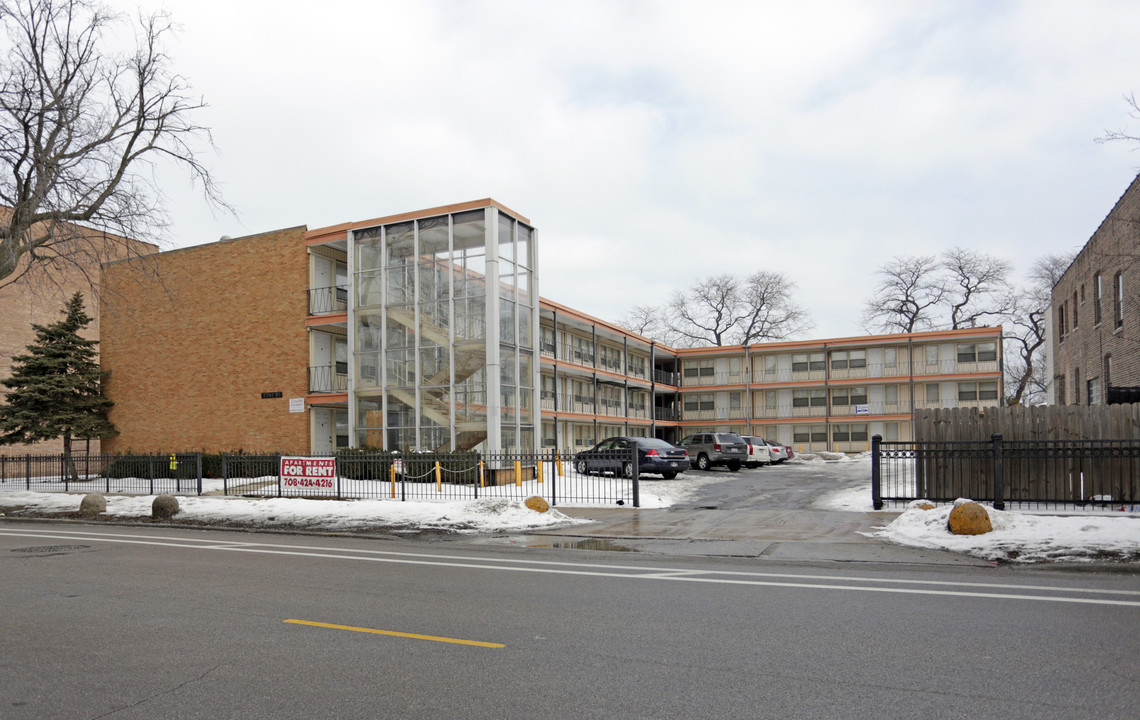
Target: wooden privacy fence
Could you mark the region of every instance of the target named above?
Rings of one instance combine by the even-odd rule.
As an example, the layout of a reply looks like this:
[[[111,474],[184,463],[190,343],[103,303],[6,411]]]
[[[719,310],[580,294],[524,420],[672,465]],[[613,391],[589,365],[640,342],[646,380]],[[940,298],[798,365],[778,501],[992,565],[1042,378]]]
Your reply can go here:
[[[920,410],[915,412],[915,440],[910,443],[873,441],[873,492],[876,508],[884,501],[902,502],[917,499],[948,501],[961,497],[991,501],[1000,509],[1006,500],[1020,504],[1130,506],[1140,501],[1140,405],[1093,406],[962,408],[943,410]]]
[[[914,441],[921,442],[989,441],[993,434],[1000,433],[1006,441],[1069,441],[1140,440],[1140,404],[1123,404],[1119,405],[964,408],[936,409],[915,409],[914,414]]]

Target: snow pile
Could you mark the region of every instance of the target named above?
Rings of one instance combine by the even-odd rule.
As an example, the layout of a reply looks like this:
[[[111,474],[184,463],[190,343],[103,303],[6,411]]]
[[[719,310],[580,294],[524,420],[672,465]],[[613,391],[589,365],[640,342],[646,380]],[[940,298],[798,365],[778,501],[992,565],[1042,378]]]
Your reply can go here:
[[[332,531],[365,530],[371,528],[443,530],[472,533],[501,531],[510,532],[550,528],[591,521],[569,517],[554,509],[543,514],[530,510],[520,501],[495,498],[441,502],[422,501],[400,502],[377,500],[336,501],[293,498],[254,499],[230,497],[191,497],[179,497],[180,511],[175,517],[179,521]],[[75,494],[20,492],[3,494],[4,505],[52,513],[76,512],[81,496]],[[145,519],[151,517],[151,507],[155,496],[108,496],[106,515],[120,518]]]
[[[992,532],[975,536],[953,535],[948,528],[948,519],[953,506],[940,506],[930,510],[920,509],[918,500],[890,524],[869,536],[912,547],[944,549],[990,560],[1005,560],[1026,563],[1048,561],[1088,561],[1107,558],[1140,561],[1140,518],[1132,516],[1087,516],[1031,515],[986,508],[994,528]]]

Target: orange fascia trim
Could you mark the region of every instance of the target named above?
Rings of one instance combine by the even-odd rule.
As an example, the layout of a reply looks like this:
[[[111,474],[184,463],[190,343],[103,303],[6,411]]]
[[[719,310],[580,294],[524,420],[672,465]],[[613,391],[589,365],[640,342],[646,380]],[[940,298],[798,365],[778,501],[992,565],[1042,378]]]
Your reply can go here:
[[[530,220],[491,198],[477,200],[425,209],[361,221],[349,222],[308,231],[306,235],[309,244],[318,244],[346,238],[348,230],[352,230],[405,221],[488,207],[494,207],[528,225],[532,225]]]
[[[348,402],[348,393],[314,393],[307,398],[306,402],[308,406],[344,403]]]
[[[967,338],[971,337],[1000,339],[1002,332],[1002,326],[950,330],[859,336],[798,341],[764,342],[749,346],[749,353],[762,353],[774,350],[797,349],[839,349],[846,347],[896,346],[913,340],[920,342]],[[661,348],[672,352],[679,356],[692,355],[733,355],[745,351],[742,345],[729,346],[673,349],[661,346]]]
[[[331,323],[344,322],[348,322],[348,314],[345,310],[344,312],[315,315],[306,317],[305,323],[306,327],[311,327],[330,324]]]
[[[669,352],[673,352],[671,348],[612,323],[547,299],[540,297],[540,310],[545,309],[557,312],[559,316],[568,316],[587,323],[599,326],[619,335],[633,339],[648,345],[654,345]]]

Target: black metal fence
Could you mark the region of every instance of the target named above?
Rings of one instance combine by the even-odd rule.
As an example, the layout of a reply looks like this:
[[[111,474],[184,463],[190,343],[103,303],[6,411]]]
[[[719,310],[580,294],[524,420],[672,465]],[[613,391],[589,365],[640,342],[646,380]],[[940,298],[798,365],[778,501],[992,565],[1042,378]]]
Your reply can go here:
[[[326,498],[331,499],[460,500],[496,497],[521,500],[538,495],[553,505],[640,505],[638,469],[634,451],[612,451],[600,465],[592,461],[589,473],[579,471],[573,457],[553,450],[537,453],[395,453],[348,450],[333,455],[297,457],[279,454],[229,454],[177,453],[134,455],[73,455],[68,464],[61,455],[0,456],[0,491],[71,492],[97,492],[132,495],[159,494]]]
[[[1007,502],[1021,507],[1132,508],[1140,504],[1140,440],[1058,441],[1005,441],[1001,434],[994,434],[989,441],[885,442],[877,435],[872,438],[872,496],[875,509],[881,509],[885,503],[902,504],[921,499],[937,502],[951,502],[959,498],[991,502],[996,509],[1004,509]]]

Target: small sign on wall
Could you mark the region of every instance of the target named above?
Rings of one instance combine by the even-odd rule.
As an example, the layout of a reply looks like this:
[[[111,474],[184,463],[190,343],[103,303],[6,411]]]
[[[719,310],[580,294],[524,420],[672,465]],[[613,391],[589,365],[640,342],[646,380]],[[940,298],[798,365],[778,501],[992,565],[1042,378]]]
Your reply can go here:
[[[289,413],[301,413],[305,411],[305,402],[304,398],[289,398]]]
[[[866,404],[855,404],[855,415],[864,415],[869,414],[869,406]]]

